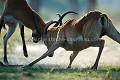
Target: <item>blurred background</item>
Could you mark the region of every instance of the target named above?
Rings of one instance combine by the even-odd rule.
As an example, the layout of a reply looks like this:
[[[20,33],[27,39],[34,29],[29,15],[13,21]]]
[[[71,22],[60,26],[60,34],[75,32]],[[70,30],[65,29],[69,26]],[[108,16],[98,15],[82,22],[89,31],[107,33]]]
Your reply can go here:
[[[79,15],[70,14],[65,17],[64,20],[65,21],[72,18],[76,18],[77,19],[83,16],[88,12],[92,10],[98,10],[102,12],[107,14],[112,21],[114,25],[120,33],[120,16],[119,18],[120,12],[120,7],[119,9],[120,4],[120,0],[27,0],[28,4],[36,11],[37,11],[42,18],[45,22],[51,20],[57,20],[59,17],[55,14],[58,13],[63,14],[64,12],[69,11],[75,11],[79,13]],[[22,42],[19,31],[19,28],[17,28],[15,33],[8,42],[8,53],[20,53],[23,58],[22,49]],[[31,30],[25,28],[25,35],[27,43],[27,45],[29,53],[39,53],[44,54],[40,52],[45,52],[47,50],[46,48],[42,42],[35,44],[31,42],[27,41],[30,37],[31,39]],[[105,36],[106,37],[102,37],[106,40],[105,47],[105,51],[107,55],[104,60],[105,61],[108,57],[109,55],[117,53],[116,54],[120,51],[120,45],[112,40]],[[1,35],[0,36],[0,55],[3,55],[3,38],[2,38],[6,32],[6,30],[3,30]],[[1,15],[4,9],[4,4],[5,0],[0,0],[0,15]],[[96,53],[97,52],[96,49],[89,49],[83,52],[83,53],[95,53],[95,56],[94,54],[95,58],[97,54]],[[116,64],[120,63],[119,63],[119,59],[118,55],[117,55],[118,59],[117,57],[118,62],[117,60]],[[43,51],[39,51],[41,50],[39,49],[44,47],[45,48]],[[13,58],[13,54],[11,57],[9,54],[9,59]],[[15,62],[12,60],[9,61],[14,64]],[[82,54],[83,58],[87,56],[88,55],[83,55]],[[116,59],[116,55],[115,58],[111,59],[114,60]],[[64,53],[66,51],[62,49]],[[88,56],[88,58],[90,58],[90,54]],[[29,58],[35,59],[33,58],[33,56]],[[25,61],[31,61],[29,59]],[[108,61],[108,63],[111,62],[113,61]],[[59,52],[57,53],[63,53],[61,52],[57,51]],[[3,57],[0,58],[1,60]],[[26,62],[21,62],[24,63]],[[34,45],[34,49],[33,47]],[[69,57],[68,55],[67,57]],[[14,58],[16,58],[15,56]],[[110,56],[109,58],[111,58]],[[93,59],[92,57],[91,59]],[[83,64],[82,62],[81,64]],[[35,54],[34,55],[35,57]],[[119,55],[120,57],[120,54]]]

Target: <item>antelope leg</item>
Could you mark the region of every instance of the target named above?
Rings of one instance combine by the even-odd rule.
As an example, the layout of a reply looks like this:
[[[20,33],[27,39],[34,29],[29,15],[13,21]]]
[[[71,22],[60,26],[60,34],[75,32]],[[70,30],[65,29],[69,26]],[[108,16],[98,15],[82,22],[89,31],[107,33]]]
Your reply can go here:
[[[73,51],[73,52],[70,56],[70,62],[67,68],[71,68],[72,63],[76,56],[78,55],[79,51]]]
[[[49,49],[49,50],[40,57],[26,66],[25,67],[31,66],[30,67],[32,66],[39,61],[45,58],[52,53],[64,43],[63,41],[57,41],[59,42],[55,42]]]
[[[99,39],[95,41],[90,41],[93,42],[89,44],[90,46],[95,47],[99,47],[99,51],[95,62],[93,66],[92,65],[91,69],[97,69],[100,57],[101,57],[101,54],[103,50],[105,41],[101,39]]]
[[[24,26],[19,24],[20,28],[20,32],[22,40],[23,46],[23,50],[25,58],[26,57],[28,57],[26,45],[24,37]]]
[[[17,24],[11,24],[7,25],[9,26],[8,32],[6,33],[3,40],[4,42],[3,41],[4,45],[4,62],[7,66],[8,65],[7,54],[7,42],[10,37],[11,37],[14,32],[16,28]]]

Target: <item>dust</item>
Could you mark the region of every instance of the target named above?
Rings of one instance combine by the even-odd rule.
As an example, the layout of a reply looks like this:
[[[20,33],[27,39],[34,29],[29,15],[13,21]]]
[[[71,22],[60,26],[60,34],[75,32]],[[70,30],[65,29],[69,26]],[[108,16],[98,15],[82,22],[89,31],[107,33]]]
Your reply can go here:
[[[8,58],[10,65],[26,65],[28,64],[39,57],[44,53],[48,50],[47,49],[45,45],[43,44],[31,44],[27,45],[27,48],[29,57],[27,58],[25,58],[23,54],[22,45],[17,45],[14,51],[14,53],[9,53]],[[52,58],[48,57],[40,61],[36,64],[35,63],[34,67],[40,67],[38,66],[44,67],[48,67],[48,68],[52,67],[53,69],[53,67],[58,68],[67,68],[67,67],[69,63],[69,57],[72,52],[73,51],[67,51],[62,48],[58,48],[55,52],[54,56]],[[92,47],[85,50],[81,51],[80,51],[78,55],[73,62],[72,67],[73,68],[79,68],[83,67],[83,68],[87,67],[91,67],[94,63],[98,53],[99,48],[95,47]],[[111,46],[107,47],[109,46],[105,47],[102,54],[100,59],[99,66],[119,66],[120,64],[120,53],[119,55],[120,50],[119,46],[109,47]]]

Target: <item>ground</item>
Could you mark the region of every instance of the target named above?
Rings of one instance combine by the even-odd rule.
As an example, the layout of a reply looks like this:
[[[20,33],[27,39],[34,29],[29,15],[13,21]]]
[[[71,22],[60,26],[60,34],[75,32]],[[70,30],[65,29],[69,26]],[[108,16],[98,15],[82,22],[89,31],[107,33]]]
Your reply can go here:
[[[26,65],[28,64],[39,57],[44,53],[48,50],[47,49],[46,46],[42,43],[35,44],[33,43],[31,44],[27,44],[27,48],[29,57],[27,58],[24,57],[22,50],[22,45],[17,45],[15,48],[14,52],[9,52],[8,58],[10,65]],[[54,68],[52,67],[59,68],[66,68],[68,66],[69,62],[69,57],[72,52],[73,51],[67,51],[62,48],[60,48],[55,51],[54,57],[51,58],[49,57],[46,58],[37,63],[34,67],[40,66],[43,67]],[[78,55],[75,59],[72,65],[72,68],[80,68],[91,67],[94,63],[98,53],[98,49],[100,49],[96,47],[92,47],[90,48],[89,48],[80,52],[79,53]],[[120,61],[120,56],[119,51],[120,53],[120,49],[119,45],[117,46],[105,46],[104,50],[103,51],[102,55],[100,59],[99,66],[119,66],[120,64],[119,59]],[[1,60],[2,62],[2,58],[1,56]]]

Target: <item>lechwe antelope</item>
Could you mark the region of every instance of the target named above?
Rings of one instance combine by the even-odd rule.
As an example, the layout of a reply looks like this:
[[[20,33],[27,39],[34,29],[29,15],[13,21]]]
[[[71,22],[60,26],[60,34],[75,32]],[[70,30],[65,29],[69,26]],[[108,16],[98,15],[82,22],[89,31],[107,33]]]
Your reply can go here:
[[[0,0],[0,16],[2,13],[4,8],[4,4],[6,0]]]
[[[37,36],[41,37],[43,35],[45,28],[45,27],[47,23],[45,23],[41,17],[34,11],[29,7],[26,1],[27,0],[6,0],[5,7],[4,11],[1,17],[0,24],[0,32],[4,24],[7,24],[9,28],[7,33],[4,37],[4,63],[7,64],[8,64],[7,55],[7,42],[10,37],[11,37],[15,30],[17,23],[20,25],[21,33],[23,42],[23,46],[24,54],[27,58],[27,55],[28,57],[25,45],[25,41],[23,40],[24,36],[24,31],[23,27],[24,28],[23,26],[25,26],[30,29],[32,30],[32,34],[33,36]],[[64,16],[63,14],[62,19],[66,14],[71,13],[75,13],[71,11],[69,12],[67,12]],[[62,20],[61,18],[59,21]],[[36,29],[37,27],[37,31]]]
[[[11,16],[7,17],[4,17],[3,21],[1,18],[0,21],[1,19],[0,26],[0,34],[1,32],[2,27],[6,28],[5,25],[5,24],[9,26],[8,27],[12,25],[15,26],[13,28],[9,28],[8,32],[5,34],[4,39],[4,43],[6,44],[6,48],[4,45],[4,53],[7,54],[7,48],[6,50],[7,46],[7,42],[10,37],[11,37],[14,32],[17,25],[17,23],[15,19]],[[19,24],[21,37],[22,38],[23,48],[24,56],[27,57],[28,57],[26,45],[24,37],[24,25]],[[10,35],[9,36],[9,34],[10,34]]]
[[[6,0],[0,0],[0,3],[4,4]]]
[[[6,24],[9,26],[9,29],[7,33],[4,37],[4,63],[7,64],[8,64],[7,55],[7,48],[6,50],[7,46],[7,42],[10,37],[11,37],[14,32],[18,22],[20,26],[24,25],[34,31],[35,30],[32,14],[32,10],[28,5],[26,1],[27,0],[16,0],[18,1],[14,0],[7,0],[5,4],[5,8],[3,13],[1,17],[0,26],[0,30],[1,30],[3,25]],[[40,30],[45,30],[42,28],[46,25],[45,24],[41,17],[36,13],[35,13],[37,16],[39,23],[40,26],[44,26],[40,28],[42,29]],[[23,45],[24,54],[27,58],[28,55],[27,54],[26,47],[24,45],[25,44],[23,40]],[[25,27],[21,27],[21,28],[21,30],[23,30],[22,28],[24,28]],[[24,35],[23,37],[22,35],[22,41],[23,39]],[[23,31],[20,32],[23,33]]]
[[[98,11],[91,11],[83,17],[79,19],[72,19],[65,22],[62,26],[58,26],[50,28],[47,32],[46,37],[45,43],[49,50],[40,57],[28,65],[26,66],[32,66],[39,61],[47,57],[48,55],[52,55],[53,53],[57,48],[62,47],[68,51],[73,51],[73,52],[70,57],[70,64],[69,62],[68,68],[71,68],[71,65],[73,61],[80,51],[87,48],[92,47],[99,47],[99,50],[98,55],[94,64],[92,67],[92,69],[97,69],[97,68],[102,51],[103,50],[105,41],[102,39],[100,38],[105,35],[106,35],[115,41],[119,43],[120,43],[120,34],[115,28],[111,21],[106,14],[104,14]]]

